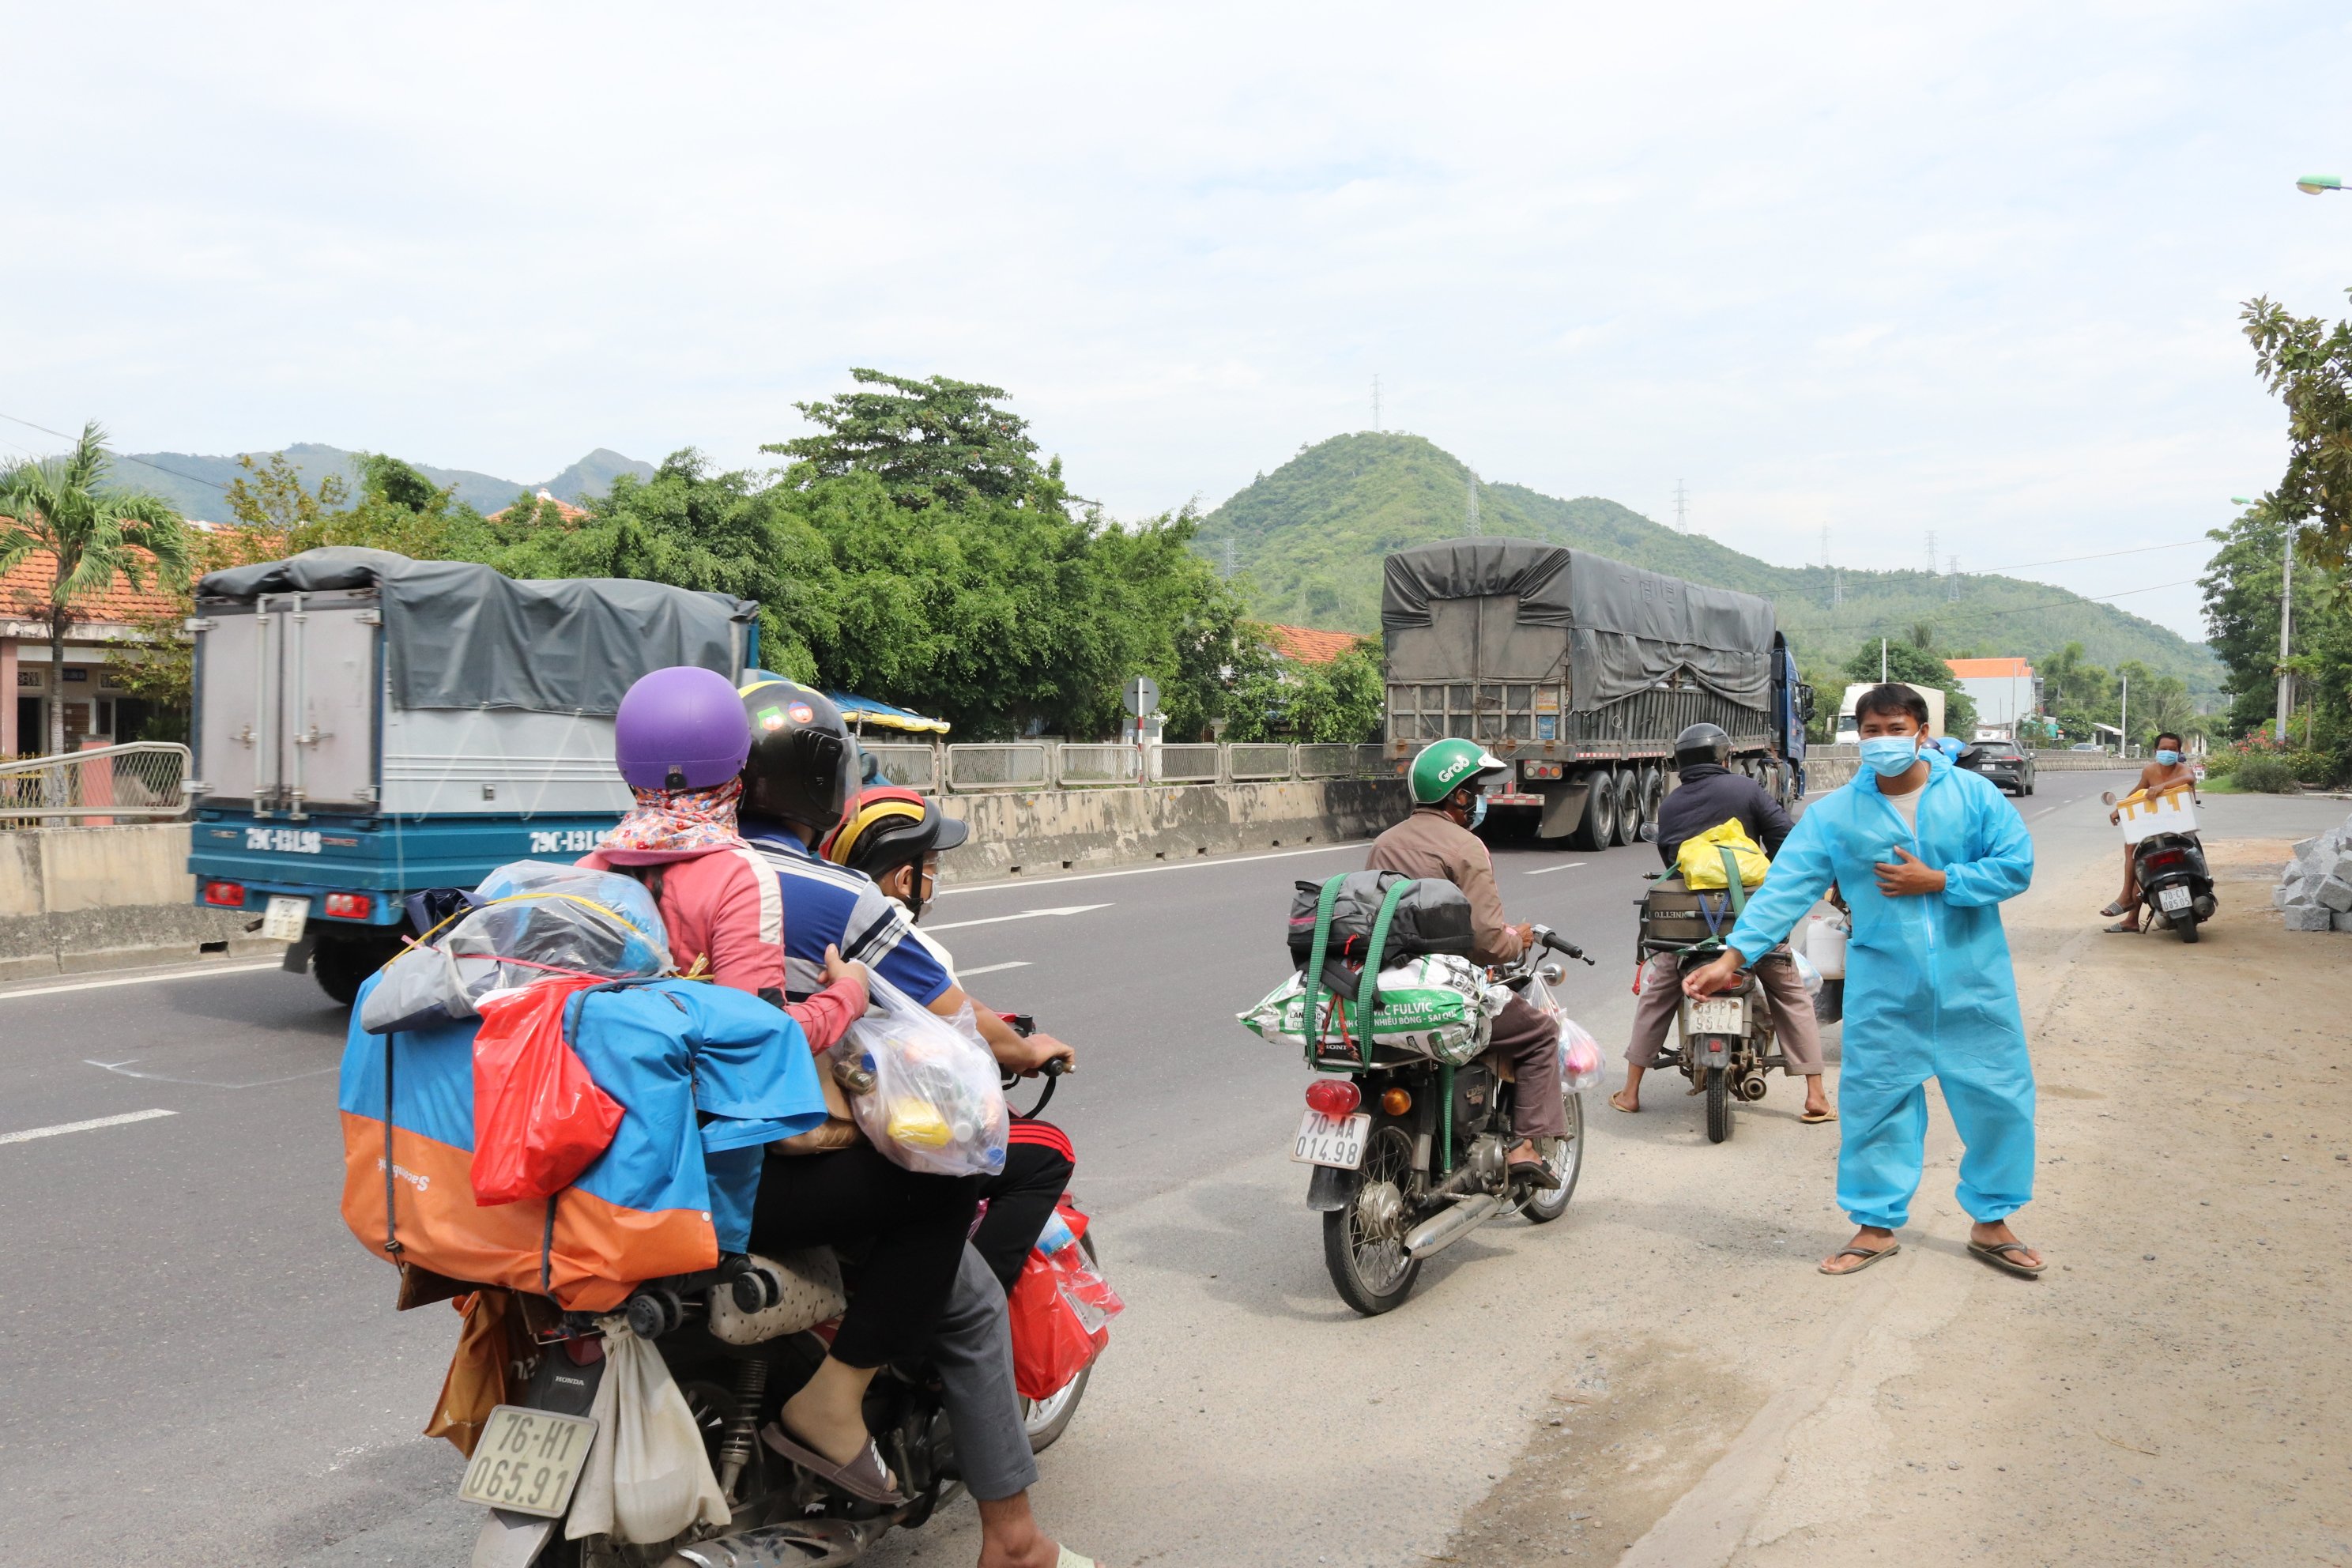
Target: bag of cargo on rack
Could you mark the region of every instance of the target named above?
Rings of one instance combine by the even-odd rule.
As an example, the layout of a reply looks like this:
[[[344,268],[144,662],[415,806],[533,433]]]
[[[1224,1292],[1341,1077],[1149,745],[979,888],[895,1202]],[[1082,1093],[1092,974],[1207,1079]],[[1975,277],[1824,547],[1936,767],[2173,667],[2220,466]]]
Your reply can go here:
[[[1454,955],[1429,955],[1407,961],[1377,975],[1375,1002],[1371,1013],[1371,1038],[1378,1054],[1443,1059],[1459,1063],[1477,1055],[1486,1035],[1481,1025],[1503,1005],[1477,966]],[[1289,976],[1252,1008],[1237,1016],[1242,1024],[1265,1040],[1308,1050],[1309,1047],[1304,973]],[[1311,1055],[1355,1059],[1359,1055],[1353,998],[1319,987]]]
[[[1458,887],[1440,879],[1412,879],[1394,872],[1367,870],[1339,876],[1328,917],[1327,960],[1383,971],[1410,957],[1430,954],[1470,955],[1475,946],[1469,901]],[[1318,915],[1328,883],[1298,881],[1287,924],[1287,945],[1294,967],[1307,963],[1319,927]],[[1401,884],[1406,889],[1394,904],[1382,951],[1376,962],[1368,951],[1379,917],[1390,893]]]

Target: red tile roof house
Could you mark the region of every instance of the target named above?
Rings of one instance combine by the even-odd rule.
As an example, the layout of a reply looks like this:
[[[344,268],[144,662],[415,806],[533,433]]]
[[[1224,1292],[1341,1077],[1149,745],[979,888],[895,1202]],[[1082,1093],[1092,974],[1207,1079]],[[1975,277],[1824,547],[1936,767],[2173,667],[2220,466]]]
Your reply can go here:
[[[1290,626],[1268,624],[1264,626],[1272,646],[1285,658],[1300,664],[1321,664],[1332,662],[1368,639],[1357,634],[1327,631]]]
[[[144,714],[143,705],[107,683],[105,667],[112,646],[142,638],[145,624],[177,613],[173,597],[153,591],[135,592],[120,576],[104,590],[71,601],[61,679],[51,668],[46,613],[55,559],[46,552],[36,552],[0,577],[0,758],[41,753],[47,742],[48,702],[63,700],[68,751],[132,738]]]

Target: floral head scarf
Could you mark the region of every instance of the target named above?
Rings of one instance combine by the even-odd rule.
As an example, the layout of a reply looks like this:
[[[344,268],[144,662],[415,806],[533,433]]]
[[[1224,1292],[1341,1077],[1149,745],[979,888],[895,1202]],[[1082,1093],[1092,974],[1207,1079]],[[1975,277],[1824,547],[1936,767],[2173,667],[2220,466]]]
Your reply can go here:
[[[742,785],[739,777],[708,789],[672,791],[634,788],[635,806],[599,845],[601,851],[691,852],[719,847],[738,840],[738,812]]]

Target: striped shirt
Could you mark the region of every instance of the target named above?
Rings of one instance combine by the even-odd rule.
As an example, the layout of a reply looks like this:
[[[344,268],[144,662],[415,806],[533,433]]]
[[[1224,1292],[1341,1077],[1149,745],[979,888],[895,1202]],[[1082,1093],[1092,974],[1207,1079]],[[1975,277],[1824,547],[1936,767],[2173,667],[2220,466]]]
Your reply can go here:
[[[903,909],[862,873],[822,859],[781,825],[746,821],[741,828],[753,851],[774,877],[782,900],[786,995],[798,1000],[823,987],[824,953],[828,944],[838,948],[844,959],[865,963],[918,1002],[929,1006],[954,984],[947,971],[920,943],[905,941],[912,928]]]

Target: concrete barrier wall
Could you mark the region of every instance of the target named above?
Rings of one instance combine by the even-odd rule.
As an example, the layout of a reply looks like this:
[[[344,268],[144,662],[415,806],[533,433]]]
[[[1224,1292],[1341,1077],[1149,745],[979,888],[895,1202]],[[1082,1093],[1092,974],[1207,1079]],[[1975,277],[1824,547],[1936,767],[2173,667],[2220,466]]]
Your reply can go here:
[[[1058,875],[1066,872],[1369,838],[1406,814],[1411,807],[1402,779],[1387,778],[954,795],[940,800],[944,811],[971,824],[971,840],[943,860],[943,879],[952,883]]]
[[[190,849],[190,828],[185,823],[120,826],[42,829],[0,833],[0,980],[191,959],[210,952],[276,951],[283,944],[260,942],[244,931],[250,915],[194,905],[193,879],[184,868]]]

